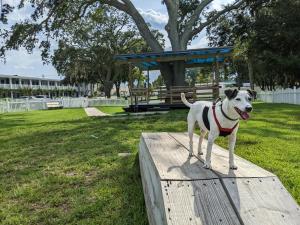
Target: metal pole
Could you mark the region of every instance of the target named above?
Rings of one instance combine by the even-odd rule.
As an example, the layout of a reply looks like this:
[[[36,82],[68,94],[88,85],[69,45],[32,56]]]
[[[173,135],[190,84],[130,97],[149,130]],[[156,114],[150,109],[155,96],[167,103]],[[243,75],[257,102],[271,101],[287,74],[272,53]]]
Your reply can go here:
[[[150,96],[150,80],[149,67],[147,69],[147,104],[149,104]]]

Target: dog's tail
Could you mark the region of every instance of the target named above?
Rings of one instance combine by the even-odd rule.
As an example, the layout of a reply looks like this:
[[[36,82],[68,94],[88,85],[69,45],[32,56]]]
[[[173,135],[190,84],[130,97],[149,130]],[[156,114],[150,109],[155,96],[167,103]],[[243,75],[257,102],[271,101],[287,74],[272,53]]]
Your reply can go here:
[[[188,102],[186,98],[184,93],[181,93],[181,99],[182,101],[186,106],[190,108],[192,104]]]

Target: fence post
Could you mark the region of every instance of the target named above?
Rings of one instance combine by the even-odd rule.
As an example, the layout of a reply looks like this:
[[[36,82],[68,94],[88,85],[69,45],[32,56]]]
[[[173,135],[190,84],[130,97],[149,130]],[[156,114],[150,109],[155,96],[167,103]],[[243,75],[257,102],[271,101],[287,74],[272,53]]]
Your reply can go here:
[[[10,110],[10,104],[8,98],[6,98],[7,110],[8,113]]]
[[[293,94],[294,98],[293,97],[294,100],[294,104],[297,104],[297,99],[296,86],[295,85],[293,89],[294,91],[293,92],[294,96]]]
[[[26,102],[26,109],[28,112],[30,108],[29,105],[29,99],[27,97]]]

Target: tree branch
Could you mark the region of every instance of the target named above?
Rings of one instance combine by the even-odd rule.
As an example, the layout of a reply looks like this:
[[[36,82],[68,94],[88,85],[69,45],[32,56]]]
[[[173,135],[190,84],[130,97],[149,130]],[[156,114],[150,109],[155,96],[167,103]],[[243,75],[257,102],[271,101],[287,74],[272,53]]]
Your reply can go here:
[[[167,24],[165,28],[168,34],[169,39],[170,39],[173,50],[181,50],[180,47],[179,37],[178,28],[178,23],[177,18],[179,5],[179,1],[177,0],[164,0],[164,2],[166,5],[168,11],[169,19]]]
[[[209,25],[215,21],[221,16],[234,9],[238,9],[242,4],[246,2],[246,0],[238,0],[230,6],[226,7],[222,10],[218,12],[213,16],[206,21],[207,22],[201,23],[199,27],[194,29],[190,34],[188,39],[190,40],[196,35],[202,31],[205,27]]]
[[[107,4],[127,13],[127,14],[131,16],[139,30],[141,35],[145,40],[152,50],[152,51],[156,51],[158,52],[163,51],[163,49],[149,28],[147,24],[144,19],[135,7],[130,0],[100,0],[103,4]]]
[[[182,46],[186,46],[188,41],[189,41],[191,33],[193,30],[193,25],[194,27],[201,14],[205,8],[206,7],[214,0],[203,0],[198,6],[195,10],[189,21],[187,23],[184,28],[184,30],[182,34],[181,43]]]

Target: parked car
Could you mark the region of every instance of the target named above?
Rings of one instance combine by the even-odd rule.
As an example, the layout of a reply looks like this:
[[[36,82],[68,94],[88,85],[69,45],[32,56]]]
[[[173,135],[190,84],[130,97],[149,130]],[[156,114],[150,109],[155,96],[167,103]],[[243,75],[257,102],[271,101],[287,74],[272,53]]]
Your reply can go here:
[[[49,97],[45,95],[36,95],[35,98],[40,99],[47,99]]]
[[[20,99],[33,99],[33,97],[31,96],[20,96]]]

